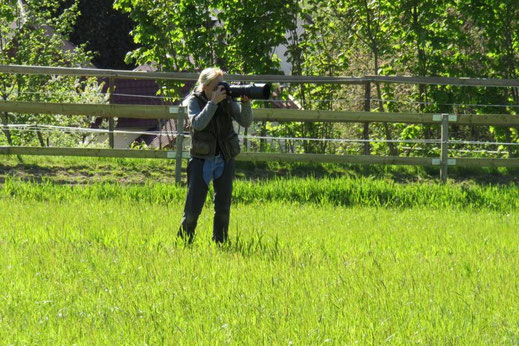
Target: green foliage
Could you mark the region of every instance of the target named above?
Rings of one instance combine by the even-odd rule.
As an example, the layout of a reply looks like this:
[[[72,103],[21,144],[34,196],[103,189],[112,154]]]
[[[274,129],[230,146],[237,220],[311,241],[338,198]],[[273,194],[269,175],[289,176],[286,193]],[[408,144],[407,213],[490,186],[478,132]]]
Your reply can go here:
[[[518,32],[519,2],[512,0],[473,1],[465,0],[420,1],[410,0],[389,1],[385,0],[282,1],[278,0],[240,1],[231,0],[203,1],[186,0],[174,1],[116,0],[113,7],[129,16],[135,23],[132,35],[138,48],[128,53],[127,60],[139,64],[149,63],[163,71],[197,71],[209,66],[219,66],[232,73],[266,74],[279,73],[279,59],[274,50],[280,45],[286,45],[286,57],[292,65],[292,74],[326,76],[380,74],[402,74],[424,76],[517,78],[519,70],[519,36]],[[66,36],[78,15],[78,1],[73,1],[69,10],[63,11],[63,0],[27,1],[30,22],[14,34],[7,27],[21,15],[16,10],[16,1],[10,0],[1,4],[2,63],[61,65],[78,65],[89,59],[89,53],[59,53],[58,46],[62,36]],[[519,95],[517,88],[483,88],[436,85],[415,87],[381,83],[372,86],[370,110],[398,112],[445,112],[463,114],[480,114],[484,113],[517,114]],[[365,105],[363,89],[355,86],[293,84],[280,86],[279,99],[294,98],[303,109],[337,110],[363,110]],[[365,128],[357,125],[310,123],[261,125],[259,130],[262,135],[268,134],[317,138],[328,137],[361,137]],[[402,124],[370,125],[370,138],[433,139],[439,136],[438,130],[432,126],[407,127]],[[456,129],[456,138],[493,140],[518,143],[517,129],[504,129],[465,127]],[[304,141],[298,145],[288,144],[286,149],[295,152],[313,152],[328,153],[359,152],[359,146]],[[4,94],[12,93],[8,88],[20,83],[20,91],[39,92],[47,87],[47,79],[42,77],[4,77]],[[373,144],[372,153],[379,154],[394,153],[404,149],[406,155],[436,155],[436,149],[429,146],[420,151],[410,150],[401,146],[395,149],[386,144]],[[160,93],[176,100],[180,83],[162,83]],[[53,27],[58,35],[48,38],[44,35],[44,24]],[[516,149],[508,148],[507,156],[517,155]],[[265,149],[269,146],[262,142],[259,147]],[[38,94],[33,99],[42,99]]]
[[[474,77],[495,77],[516,78],[519,49],[517,30],[518,6],[513,0],[498,0],[484,3],[465,0],[419,1],[410,0],[390,1],[346,0],[289,2],[265,1],[223,1],[207,2],[181,1],[172,4],[166,0],[157,2],[121,0],[115,2],[116,8],[129,13],[136,22],[134,38],[142,47],[129,55],[139,63],[154,62],[161,68],[175,70],[195,70],[216,64],[236,73],[276,73],[278,62],[272,51],[276,45],[283,44],[287,47],[286,58],[292,65],[292,75],[325,75],[408,74],[421,76]],[[443,86],[400,87],[393,85],[376,85],[376,107],[371,106],[371,110],[394,111],[476,113],[516,113],[516,109],[474,106],[453,106],[457,104],[488,105],[519,104],[519,95],[514,88],[466,88]],[[359,89],[334,85],[304,85],[287,85],[279,94],[281,98],[294,97],[304,109],[338,110],[348,108],[363,109]],[[260,128],[261,134],[318,138],[338,136],[361,136],[362,127],[326,124],[292,123]],[[413,139],[438,137],[438,131],[426,125],[403,132],[406,126],[386,124],[370,128],[372,138],[393,138]],[[471,129],[458,136],[512,142],[518,141],[515,130]],[[356,152],[352,147],[331,146],[325,142],[304,142],[299,146],[288,145],[295,152]],[[373,144],[373,153],[384,154],[388,146],[393,155],[398,151],[390,145]],[[428,147],[421,151],[406,151],[407,154],[436,155],[435,148]],[[396,100],[387,103],[381,99]]]
[[[275,73],[279,65],[279,61],[273,54],[274,48],[285,41],[285,31],[291,28],[292,23],[283,19],[298,9],[296,3],[276,0],[250,1],[244,3],[236,1],[201,1],[185,0],[176,2],[166,1],[143,1],[117,0],[114,4],[115,8],[129,13],[136,25],[132,33],[135,40],[141,47],[129,54],[127,59],[132,59],[141,64],[154,63],[162,70],[189,71],[200,70],[209,66],[219,65],[231,73]]]
[[[359,207],[410,208],[417,207],[471,209],[489,209],[505,212],[509,212],[519,209],[519,188],[512,186],[468,186],[415,183],[404,185],[382,180],[363,178],[344,177],[319,179],[311,178],[276,179],[265,181],[236,181],[233,190],[233,200],[240,203],[254,203],[258,201],[275,201],[291,203]],[[14,197],[24,200],[53,201],[72,201],[78,198],[93,200],[122,200],[126,202],[146,202],[166,205],[170,203],[182,202],[185,198],[185,187],[166,184],[148,183],[144,185],[136,185],[126,186],[118,184],[101,183],[84,186],[62,186],[47,181],[43,184],[22,182],[8,178],[0,191],[0,198]]]
[[[0,20],[0,29],[3,34],[0,49],[0,64],[38,65],[49,66],[88,66],[91,55],[80,47],[70,50],[64,46],[66,38],[78,16],[77,2],[62,12],[58,11],[62,1],[57,0],[37,1],[25,1],[24,12],[20,10],[16,1],[3,5],[5,9]],[[0,74],[0,99],[10,101],[74,102],[106,103],[106,98],[100,95],[102,87],[95,78],[84,79],[71,76],[53,76]],[[75,146],[85,138],[81,135],[64,136],[60,133],[45,134],[40,131],[32,132],[3,129],[9,145],[25,145],[38,144],[43,146],[51,144],[67,146]],[[90,119],[83,116],[74,117],[55,115],[14,114],[4,113],[2,119],[4,124],[39,124],[69,126],[88,126]]]
[[[92,52],[93,57],[92,62],[97,68],[117,69],[121,69],[125,70],[134,68],[135,64],[125,64],[124,59],[128,51],[138,48],[130,35],[133,24],[126,13],[114,10],[112,0],[78,0],[78,9],[80,13],[72,30],[69,36],[71,41],[78,45],[83,43],[86,49]],[[65,0],[60,9],[68,8],[76,0]]]

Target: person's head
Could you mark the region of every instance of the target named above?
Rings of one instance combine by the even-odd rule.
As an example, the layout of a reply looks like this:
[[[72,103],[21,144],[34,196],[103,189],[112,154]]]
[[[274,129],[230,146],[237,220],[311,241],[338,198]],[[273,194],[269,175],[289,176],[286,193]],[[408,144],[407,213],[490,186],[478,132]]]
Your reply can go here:
[[[212,67],[213,68],[207,68],[202,71],[199,76],[197,83],[196,91],[201,92],[205,92],[206,96],[210,99],[212,95],[212,91],[213,91],[219,82],[223,81],[224,72],[220,68],[216,68]]]

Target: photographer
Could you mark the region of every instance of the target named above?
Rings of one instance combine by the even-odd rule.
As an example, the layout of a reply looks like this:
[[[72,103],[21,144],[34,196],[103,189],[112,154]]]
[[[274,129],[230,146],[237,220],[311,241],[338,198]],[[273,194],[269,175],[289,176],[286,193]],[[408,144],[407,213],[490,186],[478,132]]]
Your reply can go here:
[[[228,86],[222,85],[224,72],[217,68],[207,68],[201,72],[195,90],[186,100],[191,128],[191,140],[190,158],[187,168],[187,176],[188,190],[182,219],[178,236],[189,242],[193,241],[196,225],[207,195],[209,183],[213,180],[214,196],[214,214],[212,239],[218,243],[226,242],[228,235],[232,188],[235,170],[235,156],[240,153],[239,139],[233,128],[233,118],[242,126],[247,127],[252,123],[252,114],[250,98],[246,96],[241,96],[241,103],[235,102],[228,94]]]

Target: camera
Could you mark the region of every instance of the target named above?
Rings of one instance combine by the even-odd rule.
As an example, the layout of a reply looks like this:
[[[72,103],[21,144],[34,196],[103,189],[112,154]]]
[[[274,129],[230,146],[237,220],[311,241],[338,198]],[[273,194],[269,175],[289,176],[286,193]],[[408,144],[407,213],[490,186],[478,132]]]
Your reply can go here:
[[[270,98],[271,91],[269,84],[259,84],[237,85],[230,85],[227,81],[223,81],[218,83],[216,87],[223,86],[226,91],[226,94],[231,97],[234,98],[242,96],[246,96],[252,99],[261,99],[266,100]]]

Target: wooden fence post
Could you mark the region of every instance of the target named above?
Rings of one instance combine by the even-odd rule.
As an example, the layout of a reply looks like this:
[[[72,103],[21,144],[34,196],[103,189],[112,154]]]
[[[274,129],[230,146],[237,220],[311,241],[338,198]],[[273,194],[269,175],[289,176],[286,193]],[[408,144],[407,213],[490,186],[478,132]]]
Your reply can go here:
[[[369,112],[370,112],[371,106],[371,84],[372,83],[368,82],[365,85],[365,98],[364,111]],[[365,122],[364,124],[363,133],[363,139],[368,141],[369,137],[369,122]],[[364,141],[364,155],[370,155],[370,143],[366,141],[365,143]]]
[[[176,144],[176,161],[175,178],[175,182],[180,184],[181,180],[182,161],[183,149],[183,141],[184,137],[183,133],[184,127],[184,121],[186,114],[186,106],[181,106],[179,107],[176,130],[177,131]]]
[[[111,117],[108,119],[109,123],[109,145],[111,149],[113,149],[115,145],[114,132],[114,119],[115,118]],[[114,82],[114,78],[110,76],[109,81],[109,95],[110,93],[109,99],[109,103],[112,104],[113,98],[113,94],[115,87]]]

